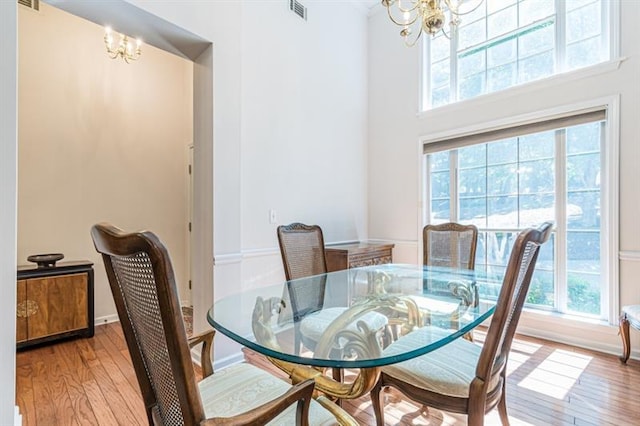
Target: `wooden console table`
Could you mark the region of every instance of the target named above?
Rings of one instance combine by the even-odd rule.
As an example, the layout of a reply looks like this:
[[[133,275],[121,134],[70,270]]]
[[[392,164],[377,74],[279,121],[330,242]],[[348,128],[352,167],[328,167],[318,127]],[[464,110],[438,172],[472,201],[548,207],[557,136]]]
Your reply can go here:
[[[79,261],[75,262],[58,262],[54,267],[39,268],[35,265],[19,266],[17,270],[17,292],[16,337],[18,349],[74,336],[90,337],[94,336],[94,278],[93,263],[88,261]]]
[[[359,243],[354,243],[330,245],[325,247],[325,254],[328,271],[330,272],[352,268],[379,264],[392,263],[392,251],[395,244],[389,244],[361,242]]]

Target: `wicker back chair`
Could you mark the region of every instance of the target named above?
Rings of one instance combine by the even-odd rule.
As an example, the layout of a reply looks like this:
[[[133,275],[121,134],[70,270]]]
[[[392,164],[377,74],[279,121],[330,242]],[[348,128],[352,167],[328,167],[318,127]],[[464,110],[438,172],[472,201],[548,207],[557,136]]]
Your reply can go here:
[[[278,416],[280,422],[307,425],[311,405],[312,418],[327,420],[336,418],[310,398],[315,385],[311,379],[294,387],[249,364],[234,365],[216,374],[212,374],[211,351],[213,330],[188,340],[182,318],[173,271],[167,250],[152,232],[125,233],[110,224],[99,224],[92,227],[91,234],[97,251],[102,254],[108,278],[143,398],[150,425],[247,424],[264,424]],[[200,383],[196,382],[189,348],[203,342],[201,358],[204,379]],[[250,398],[238,398],[244,391],[255,395]],[[290,405],[298,401],[296,410]]]
[[[301,343],[306,347],[313,350],[325,330],[333,320],[343,313],[348,307],[333,307],[323,309],[324,305],[327,266],[326,262],[322,229],[316,225],[306,225],[299,222],[277,227],[277,234],[287,282],[287,294],[292,306],[295,333],[294,343],[297,352]],[[381,332],[388,323],[387,317],[376,312],[369,312],[362,316],[362,320],[375,332]],[[341,369],[334,369],[334,377],[340,379],[343,373]],[[297,279],[311,277],[303,281]],[[338,346],[335,350],[340,351]]]
[[[310,276],[326,273],[327,269],[324,247],[324,242],[322,230],[318,225],[307,225],[300,223],[293,223],[289,225],[278,226],[277,231],[278,239],[286,277],[287,281]]]
[[[467,269],[473,270],[475,266],[475,260],[478,232],[477,228],[473,225],[463,225],[456,223],[443,223],[445,224],[429,225],[425,226],[423,230],[423,264],[431,266],[443,266]]]
[[[424,405],[452,412],[468,414],[468,424],[473,426],[484,425],[484,414],[497,406],[503,425],[509,425],[506,402],[506,366],[512,342],[529,287],[537,259],[540,245],[547,241],[551,233],[552,223],[544,223],[540,228],[523,230],[514,243],[495,310],[482,348],[464,339],[458,339],[432,352],[411,360],[382,368],[380,379],[370,394],[378,426],[384,425],[382,393],[381,389],[387,386],[393,386],[412,399]],[[393,354],[394,345],[402,345],[403,339],[428,339],[423,333],[438,333],[437,327],[424,327],[404,336],[384,350],[386,355]]]

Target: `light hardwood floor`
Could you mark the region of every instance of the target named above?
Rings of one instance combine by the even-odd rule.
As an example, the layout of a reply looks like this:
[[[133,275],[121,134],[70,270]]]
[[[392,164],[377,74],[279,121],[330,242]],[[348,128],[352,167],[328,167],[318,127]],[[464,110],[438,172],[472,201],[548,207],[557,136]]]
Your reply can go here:
[[[17,404],[23,417],[23,425],[146,425],[146,419],[135,376],[119,323],[96,327],[95,337],[91,339],[78,339],[43,347],[18,352],[16,359]],[[507,394],[511,425],[640,425],[640,362],[631,360],[627,365],[622,365],[615,356],[598,353],[540,340],[517,336],[510,355]],[[464,425],[466,417],[431,409],[426,417],[419,407],[404,400],[395,401],[392,394],[385,408],[387,425]],[[363,425],[374,424],[369,398],[345,402],[345,408]],[[280,374],[271,364],[259,355],[246,351],[244,356],[250,362]],[[486,416],[486,425],[499,425],[499,419],[495,411]],[[483,334],[476,331],[476,341],[482,343]]]

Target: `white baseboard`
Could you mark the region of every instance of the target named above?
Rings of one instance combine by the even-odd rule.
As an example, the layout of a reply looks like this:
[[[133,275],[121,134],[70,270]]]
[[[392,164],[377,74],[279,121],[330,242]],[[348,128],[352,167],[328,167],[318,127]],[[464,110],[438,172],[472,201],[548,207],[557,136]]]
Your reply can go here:
[[[109,315],[100,317],[96,317],[94,323],[95,326],[102,325],[109,323],[118,322],[119,318],[117,314],[111,314],[113,315]]]
[[[14,426],[21,426],[22,424],[22,419],[21,415],[19,411],[19,407],[17,406],[15,406],[14,422]]]

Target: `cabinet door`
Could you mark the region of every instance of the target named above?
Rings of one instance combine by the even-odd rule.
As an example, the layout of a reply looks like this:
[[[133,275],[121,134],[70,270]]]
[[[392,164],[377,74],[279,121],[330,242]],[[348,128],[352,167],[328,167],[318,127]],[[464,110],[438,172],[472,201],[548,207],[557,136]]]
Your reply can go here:
[[[86,273],[27,279],[27,298],[37,303],[37,312],[27,317],[28,339],[33,339],[79,329],[86,328],[88,323],[87,300],[87,290],[88,278]]]
[[[27,320],[28,310],[26,292],[26,280],[18,280],[17,283],[17,295],[16,330],[16,338],[17,342],[22,342],[27,340]]]

